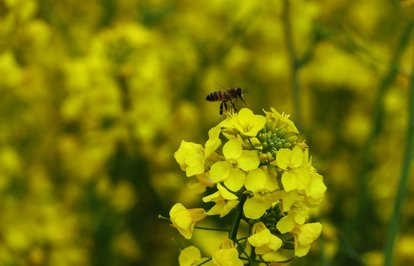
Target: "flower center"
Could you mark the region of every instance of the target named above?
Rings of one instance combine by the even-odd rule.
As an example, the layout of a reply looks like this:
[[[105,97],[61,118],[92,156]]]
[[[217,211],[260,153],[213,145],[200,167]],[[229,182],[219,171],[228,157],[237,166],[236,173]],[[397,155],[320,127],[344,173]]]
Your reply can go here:
[[[237,167],[237,161],[235,160],[230,159],[230,160],[227,161],[231,164],[232,167]]]
[[[290,133],[286,132],[284,125],[274,128],[265,127],[260,131],[258,135],[258,139],[263,147],[262,153],[266,153],[270,152],[274,157],[279,149],[293,147],[296,141],[297,136]]]
[[[248,132],[251,131],[252,127],[253,126],[248,125],[250,126],[245,126],[244,128],[244,132]]]

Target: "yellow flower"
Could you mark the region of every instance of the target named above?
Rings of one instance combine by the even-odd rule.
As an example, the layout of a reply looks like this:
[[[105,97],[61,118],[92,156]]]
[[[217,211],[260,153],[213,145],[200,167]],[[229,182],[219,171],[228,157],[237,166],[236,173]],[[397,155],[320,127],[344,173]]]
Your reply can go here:
[[[317,239],[320,235],[322,230],[322,226],[320,223],[316,222],[317,223],[311,223],[300,225],[297,226],[292,232],[294,236],[295,242],[295,255],[299,257],[303,257],[304,256],[309,252],[312,242]]]
[[[277,251],[282,245],[282,240],[276,236],[271,233],[269,229],[265,226],[265,224],[261,222],[260,222],[253,225],[252,233],[253,233],[248,239],[248,241],[251,245],[255,247],[255,250],[256,254],[262,255],[273,251]]]
[[[299,195],[297,190],[296,190],[288,192],[284,191],[282,191],[281,199],[282,197],[282,211],[287,213],[296,202],[301,199],[300,195]]]
[[[199,265],[208,258],[203,258],[202,259],[200,250],[196,247],[194,246],[190,246],[181,250],[179,257],[179,265],[182,266],[188,266]]]
[[[218,183],[224,181],[225,186],[232,191],[237,191],[243,186],[245,179],[246,175],[244,171],[249,171],[254,169],[258,167],[260,163],[257,153],[254,151],[243,150],[240,142],[236,139],[232,139],[227,142],[223,147],[223,154],[226,160],[217,162],[212,165],[210,171],[210,176],[213,182]]]
[[[232,240],[228,239],[226,240],[225,240],[221,246],[221,248],[213,252],[212,256],[212,260],[214,264],[214,265],[221,266],[242,266],[243,264],[242,260],[239,259],[239,255],[237,250]]]
[[[273,205],[277,203],[279,199],[279,196],[277,192],[273,192],[275,193],[260,194],[256,194],[252,197],[247,199],[243,206],[243,212],[246,217],[250,219],[257,219],[263,216],[268,209]]]
[[[297,168],[303,165],[304,152],[297,146],[295,146],[292,150],[285,148],[279,150],[276,155],[276,160],[275,162],[278,167],[284,170],[286,170],[289,168]]]
[[[298,134],[299,132],[293,122],[289,119],[289,115],[283,114],[278,113],[274,108],[271,108],[271,112],[268,112],[264,111],[266,115],[266,119],[272,122],[272,127],[274,128],[281,127],[285,128],[286,133],[289,133]]]
[[[282,218],[277,222],[276,227],[282,234],[293,231],[297,225],[303,225],[308,217],[308,210],[302,201],[297,201],[295,205],[291,208],[290,209],[288,214]]]
[[[319,174],[313,169],[312,168],[310,175],[310,181],[308,185],[305,190],[305,193],[307,197],[306,199],[309,204],[313,206],[320,204],[323,198],[325,192],[327,188],[325,184],[323,182],[323,177]]]
[[[268,168],[264,167],[252,170],[248,174],[245,181],[245,186],[247,190],[253,193],[253,196],[247,199],[243,207],[244,213],[247,218],[253,219],[257,219],[261,217],[270,207],[278,201],[278,193],[272,193],[279,188],[276,179],[277,174],[272,165]]]
[[[170,213],[170,219],[173,225],[179,232],[182,235],[187,239],[190,239],[192,236],[193,230],[196,222],[202,220],[206,217],[205,210],[201,208],[188,209],[184,207],[181,203],[177,203],[171,208]]]
[[[287,261],[291,260],[294,256],[294,251],[289,249],[279,249],[278,251],[270,252],[267,253],[262,255],[262,259],[267,262],[274,262],[269,265],[275,266],[279,266],[286,265],[286,261]]]
[[[217,184],[218,191],[210,195],[203,198],[203,202],[214,202],[217,204],[211,208],[207,213],[207,215],[215,215],[219,214],[221,218],[222,217],[228,214],[233,208],[237,206],[239,202],[238,197],[230,192],[224,187],[220,184]]]
[[[187,177],[203,173],[204,171],[204,149],[202,145],[190,142],[182,141],[178,150],[174,153],[174,157],[179,164],[182,170],[186,171]]]
[[[231,123],[235,129],[237,129],[240,133],[242,135],[249,137],[255,137],[258,133],[264,126],[266,121],[265,117],[261,115],[255,115],[251,110],[246,108],[242,108],[238,114],[233,117],[232,118]]]
[[[205,158],[209,157],[213,152],[217,150],[217,149],[221,144],[222,142],[219,137],[223,127],[229,127],[229,117],[221,122],[216,126],[210,129],[208,133],[209,137],[209,138],[205,144]]]
[[[221,128],[219,124],[218,126],[211,128],[208,133],[209,137],[209,138],[205,144],[205,157],[207,157],[213,153],[221,144],[222,143],[219,137],[221,130]]]
[[[270,173],[269,170],[274,170],[274,166],[264,167],[263,165],[263,167],[251,170],[246,177],[244,187],[245,185],[246,189],[250,191],[255,193],[264,192],[271,192],[276,190],[280,187],[279,186],[276,179],[277,174],[276,171],[272,171],[273,174]]]
[[[310,175],[309,170],[307,166],[307,149],[305,152],[296,145],[292,150],[284,148],[279,150],[276,155],[276,160],[271,163],[276,165],[281,169],[285,170],[282,175],[282,179],[281,179],[284,190],[288,192],[297,189],[301,190],[306,188],[310,181]]]

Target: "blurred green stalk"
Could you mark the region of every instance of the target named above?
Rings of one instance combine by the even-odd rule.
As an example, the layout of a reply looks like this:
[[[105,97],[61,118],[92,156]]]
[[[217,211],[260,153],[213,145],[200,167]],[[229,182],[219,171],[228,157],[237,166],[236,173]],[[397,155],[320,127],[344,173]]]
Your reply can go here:
[[[300,68],[300,64],[294,47],[294,43],[292,33],[292,29],[289,17],[290,11],[290,0],[284,0],[283,2],[282,21],[285,38],[284,38],[289,60],[290,60],[290,81],[292,88],[294,106],[295,120],[296,125],[299,130],[303,132],[302,123],[302,113],[300,101],[300,87],[298,77],[298,73]]]
[[[407,141],[402,169],[397,194],[395,199],[393,213],[389,224],[386,242],[384,258],[384,266],[393,266],[394,248],[396,239],[399,229],[399,225],[401,218],[402,207],[407,194],[408,182],[410,174],[410,168],[411,164],[414,154],[414,62],[412,66],[412,71],[410,79],[409,95],[408,102],[408,116],[407,137]],[[413,25],[412,21],[409,26],[410,30]]]
[[[363,236],[363,229],[361,229],[361,224],[365,222],[362,218],[370,208],[369,203],[368,185],[369,181],[368,172],[370,171],[372,156],[371,154],[373,145],[383,126],[383,118],[384,114],[383,105],[383,99],[386,92],[394,80],[398,72],[398,66],[403,55],[403,53],[410,40],[410,34],[414,24],[409,22],[403,31],[389,65],[386,73],[379,86],[377,95],[375,99],[374,106],[375,113],[373,119],[373,125],[369,136],[362,150],[362,158],[361,167],[358,176],[358,195],[356,212],[347,229],[347,235],[350,235],[351,233],[356,231]]]

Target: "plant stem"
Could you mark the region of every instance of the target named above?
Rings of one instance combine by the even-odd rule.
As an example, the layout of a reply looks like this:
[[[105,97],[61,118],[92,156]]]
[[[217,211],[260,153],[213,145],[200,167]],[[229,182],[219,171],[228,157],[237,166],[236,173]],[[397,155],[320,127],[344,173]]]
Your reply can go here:
[[[299,61],[294,47],[294,43],[292,33],[292,29],[289,17],[290,9],[290,0],[284,0],[283,2],[282,21],[285,38],[284,38],[289,60],[290,65],[290,81],[292,88],[294,106],[295,118],[295,122],[299,130],[303,132],[302,123],[302,113],[300,101],[300,88],[298,76],[299,68]]]
[[[414,65],[413,63],[412,70],[410,79],[410,83],[408,103],[408,115],[407,138],[407,143],[405,147],[405,152],[398,189],[394,204],[393,213],[389,224],[384,255],[385,257],[384,262],[384,266],[389,266],[393,265],[393,260],[395,241],[398,233],[400,218],[401,220],[401,213],[404,200],[407,194],[408,184],[411,163],[413,159],[414,153]]]
[[[241,217],[242,219],[243,208],[244,202],[245,202],[247,198],[247,194],[243,194],[242,197],[241,201],[240,201],[238,206],[236,209],[236,215],[235,215],[231,229],[229,233],[229,239],[233,240],[235,243],[237,239],[237,234],[240,223]]]
[[[230,231],[227,229],[217,228],[213,228],[198,226],[193,227],[196,229],[202,230],[213,231],[228,232]]]
[[[370,169],[372,157],[371,152],[374,142],[381,130],[383,125],[382,123],[384,110],[383,109],[383,98],[388,88],[393,82],[398,71],[398,66],[403,53],[409,41],[410,33],[414,23],[409,23],[404,30],[401,36],[391,60],[386,73],[379,86],[374,105],[374,109],[375,111],[373,121],[372,129],[362,150],[362,158],[361,167],[358,176],[358,196],[357,209],[352,221],[349,224],[347,235],[348,235],[358,229],[361,222],[366,222],[359,219],[366,213],[368,206],[368,193],[367,188],[369,181],[367,175]]]

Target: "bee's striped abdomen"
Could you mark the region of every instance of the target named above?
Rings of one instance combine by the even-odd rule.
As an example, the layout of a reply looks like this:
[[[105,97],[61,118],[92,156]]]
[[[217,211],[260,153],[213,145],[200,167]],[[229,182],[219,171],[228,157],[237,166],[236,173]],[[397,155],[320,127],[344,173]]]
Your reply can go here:
[[[227,91],[216,91],[207,95],[206,98],[207,101],[228,101],[229,99]]]

